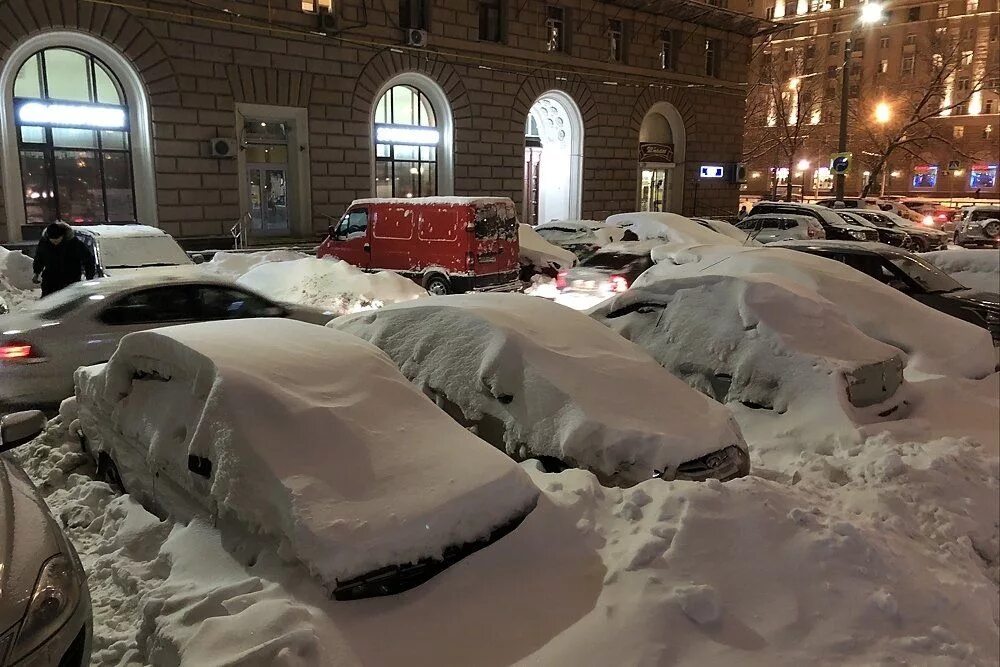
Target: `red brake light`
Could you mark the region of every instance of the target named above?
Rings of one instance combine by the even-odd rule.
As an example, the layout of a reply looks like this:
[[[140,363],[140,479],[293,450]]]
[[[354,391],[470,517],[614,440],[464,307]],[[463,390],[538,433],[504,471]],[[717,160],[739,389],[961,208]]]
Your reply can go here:
[[[629,286],[628,280],[624,276],[616,275],[612,275],[609,280],[611,291],[616,293],[628,290]]]
[[[17,341],[13,341],[0,346],[0,361],[15,361],[33,358],[36,356],[35,351],[29,343]]]
[[[566,279],[567,275],[567,271],[563,270],[559,270],[557,274],[556,281],[556,287],[559,289],[564,289],[567,285],[567,281]]]

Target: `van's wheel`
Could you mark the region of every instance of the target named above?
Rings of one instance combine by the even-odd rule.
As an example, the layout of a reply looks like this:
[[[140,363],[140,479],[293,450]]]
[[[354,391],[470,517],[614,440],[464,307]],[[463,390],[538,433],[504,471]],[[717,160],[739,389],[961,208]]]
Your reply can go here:
[[[438,274],[434,274],[427,277],[424,282],[425,289],[432,295],[446,295],[451,293],[451,287],[449,281],[445,277]]]
[[[119,472],[115,463],[107,454],[102,452],[99,456],[97,467],[97,476],[99,480],[107,483],[117,494],[123,494],[126,492]]]

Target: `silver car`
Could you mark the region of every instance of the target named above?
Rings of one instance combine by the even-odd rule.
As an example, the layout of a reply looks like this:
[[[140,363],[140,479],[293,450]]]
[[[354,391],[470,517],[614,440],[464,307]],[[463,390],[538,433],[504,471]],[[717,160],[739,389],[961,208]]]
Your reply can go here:
[[[750,238],[762,244],[766,244],[780,241],[797,240],[822,239],[826,237],[823,227],[816,219],[809,216],[788,213],[790,214],[757,214],[748,216],[735,225],[738,229],[748,234]]]
[[[965,247],[989,247],[996,248],[1000,247],[1000,206],[986,206],[978,205],[962,210],[961,219],[957,220],[954,235],[955,244]]]
[[[16,665],[20,667],[86,667],[90,661],[92,630],[91,603],[84,570],[76,553],[49,512],[44,501],[25,473],[6,456],[0,456],[0,665]],[[39,434],[46,422],[41,412],[10,414],[0,422],[0,451],[6,451],[29,441]]]

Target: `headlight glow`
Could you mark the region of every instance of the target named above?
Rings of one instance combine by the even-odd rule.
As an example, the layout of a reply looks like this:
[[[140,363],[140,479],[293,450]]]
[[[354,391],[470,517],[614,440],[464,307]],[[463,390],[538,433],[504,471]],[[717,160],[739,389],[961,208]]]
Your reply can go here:
[[[42,567],[10,659],[15,662],[35,649],[44,642],[63,625],[72,614],[80,600],[81,587],[84,583],[78,579],[72,558],[65,554],[59,554],[49,559]]]

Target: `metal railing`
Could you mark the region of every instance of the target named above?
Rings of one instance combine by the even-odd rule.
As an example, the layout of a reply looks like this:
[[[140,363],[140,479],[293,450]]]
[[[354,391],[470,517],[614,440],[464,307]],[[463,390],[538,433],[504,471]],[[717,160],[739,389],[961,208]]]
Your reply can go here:
[[[245,215],[237,219],[234,225],[229,229],[234,241],[234,250],[245,250],[249,244],[249,234],[252,221],[252,216],[248,211]]]

